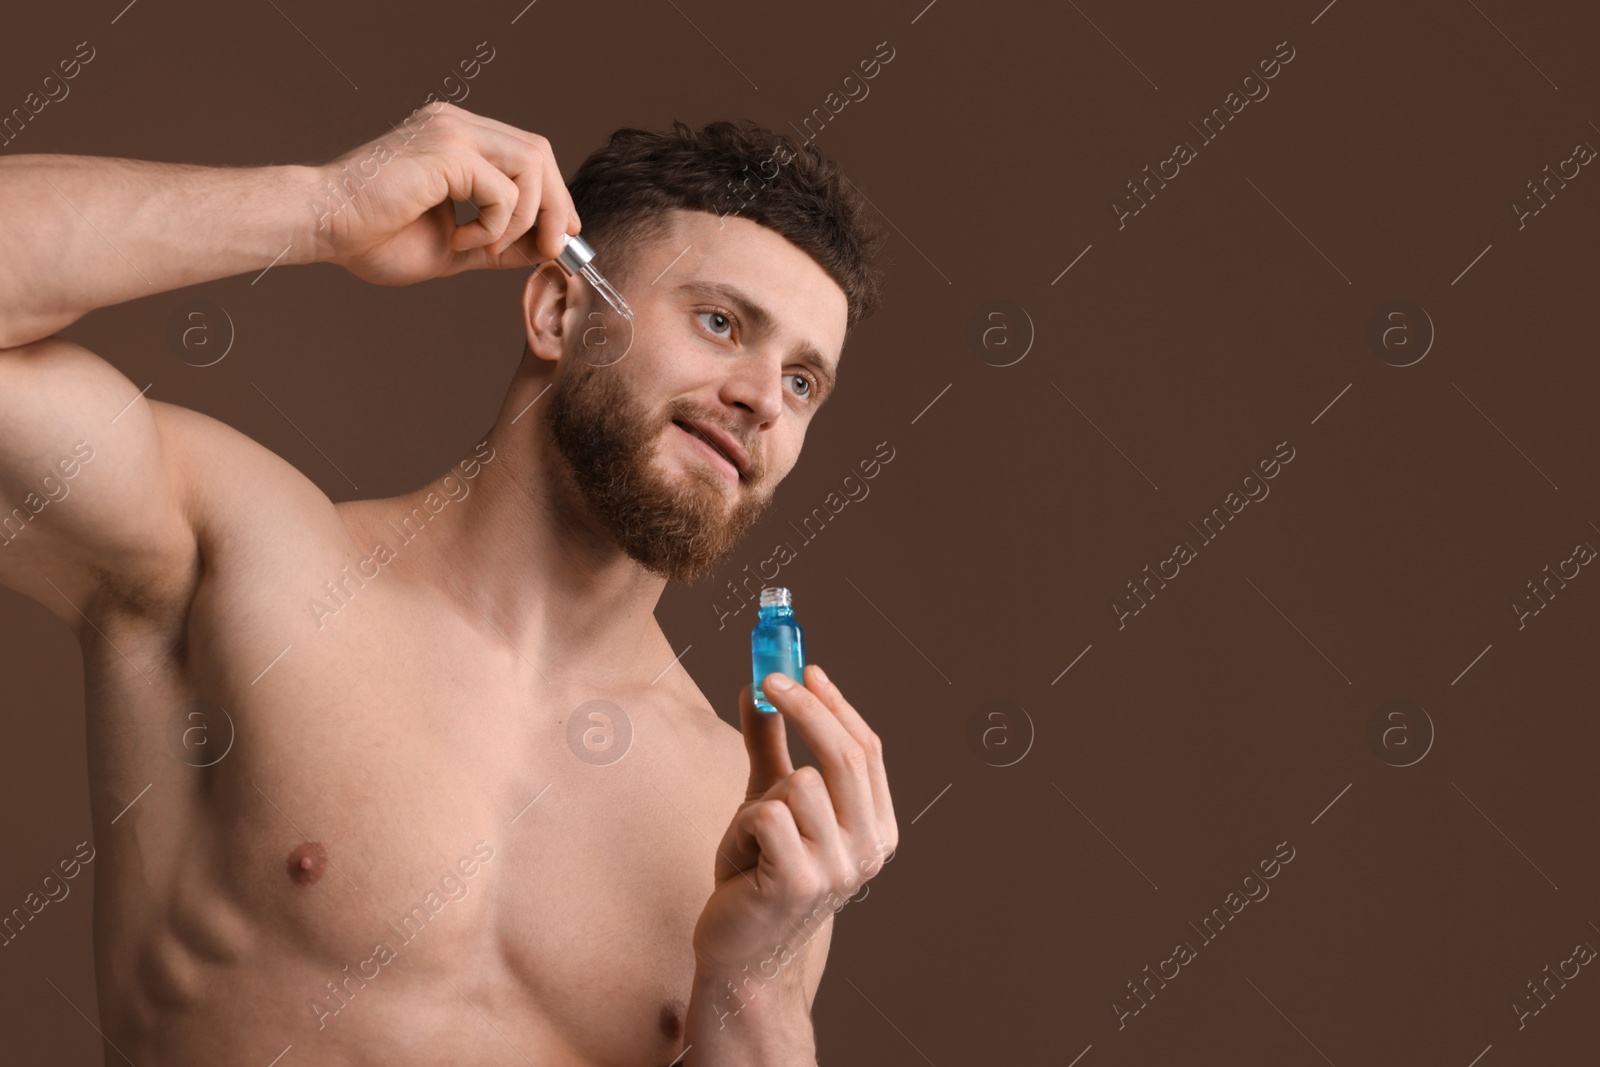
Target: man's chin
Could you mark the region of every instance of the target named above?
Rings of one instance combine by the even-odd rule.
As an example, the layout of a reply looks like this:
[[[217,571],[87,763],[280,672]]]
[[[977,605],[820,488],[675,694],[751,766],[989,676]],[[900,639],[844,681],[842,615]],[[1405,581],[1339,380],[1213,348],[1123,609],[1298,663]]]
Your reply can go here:
[[[716,570],[732,553],[725,553],[714,559],[699,558],[695,559],[672,558],[647,560],[636,556],[631,557],[645,570],[667,581],[687,585],[694,584]]]
[[[623,546],[628,555],[647,571],[671,581],[691,585],[713,571],[731,557],[738,541],[726,538],[726,530],[720,530],[708,537],[693,537],[667,542],[660,539],[642,539],[637,543]],[[714,548],[710,541],[718,542]]]
[[[722,484],[693,472],[686,479],[668,479],[671,485],[658,483],[659,499],[670,499],[673,503],[635,517],[626,536],[619,537],[619,542],[630,557],[652,573],[690,585],[727,561],[770,502],[764,498],[757,503],[744,491],[745,483],[732,484],[714,475]]]

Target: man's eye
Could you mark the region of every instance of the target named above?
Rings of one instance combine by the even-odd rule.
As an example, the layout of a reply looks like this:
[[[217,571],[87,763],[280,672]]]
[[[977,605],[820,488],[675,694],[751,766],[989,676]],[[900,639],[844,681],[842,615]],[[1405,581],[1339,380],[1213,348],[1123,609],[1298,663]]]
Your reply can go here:
[[[709,331],[715,336],[721,337],[728,336],[717,331],[723,329],[731,329],[733,321],[731,316],[719,311],[702,311],[695,314],[703,319],[707,317],[716,320],[720,320],[720,325],[708,326]]]
[[[795,373],[787,376],[800,380],[806,387],[804,392],[797,394],[801,399],[810,399],[815,395],[816,387],[815,383],[810,375],[802,373]]]

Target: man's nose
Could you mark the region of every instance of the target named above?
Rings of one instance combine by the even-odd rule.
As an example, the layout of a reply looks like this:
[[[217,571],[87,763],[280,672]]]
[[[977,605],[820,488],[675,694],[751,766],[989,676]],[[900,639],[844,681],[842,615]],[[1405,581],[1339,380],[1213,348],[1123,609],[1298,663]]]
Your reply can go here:
[[[723,400],[749,410],[760,426],[775,421],[783,410],[783,372],[778,360],[752,355],[742,361],[730,374],[723,387]]]

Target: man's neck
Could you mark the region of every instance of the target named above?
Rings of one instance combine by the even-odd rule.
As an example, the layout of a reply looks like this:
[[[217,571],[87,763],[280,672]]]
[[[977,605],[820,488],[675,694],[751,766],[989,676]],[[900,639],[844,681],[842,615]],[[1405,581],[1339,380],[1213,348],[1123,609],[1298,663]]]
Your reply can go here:
[[[384,524],[388,512],[429,515],[427,534],[397,551],[413,579],[429,586],[473,622],[486,622],[552,685],[558,688],[604,685],[629,688],[648,685],[673,656],[654,616],[666,580],[644,570],[614,543],[585,508],[539,418],[545,382],[532,375],[518,375],[487,438],[434,481],[373,510],[372,521]]]

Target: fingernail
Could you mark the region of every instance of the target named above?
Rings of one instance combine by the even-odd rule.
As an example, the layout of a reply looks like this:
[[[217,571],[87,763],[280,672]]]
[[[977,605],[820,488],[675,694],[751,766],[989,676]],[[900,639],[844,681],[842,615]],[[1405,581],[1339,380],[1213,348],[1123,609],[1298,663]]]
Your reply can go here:
[[[819,681],[825,684],[829,682],[828,676],[819,665],[813,664],[816,676]]]
[[[775,673],[766,684],[765,688],[775,691],[780,692],[786,691],[793,688],[795,684],[793,680],[788,676],[780,673]]]

